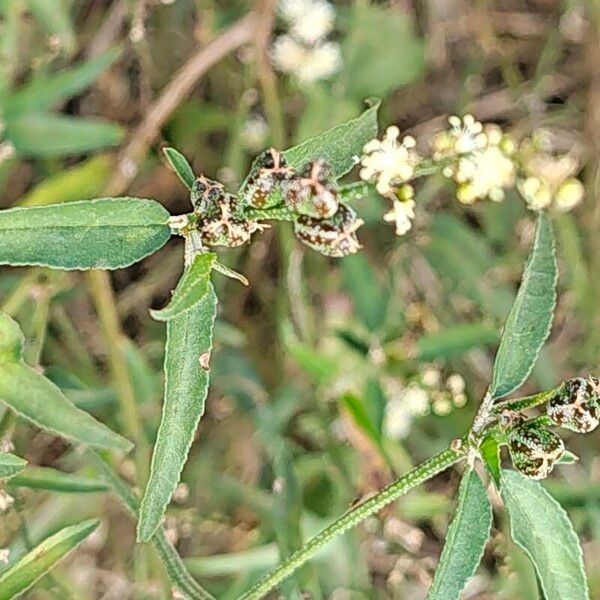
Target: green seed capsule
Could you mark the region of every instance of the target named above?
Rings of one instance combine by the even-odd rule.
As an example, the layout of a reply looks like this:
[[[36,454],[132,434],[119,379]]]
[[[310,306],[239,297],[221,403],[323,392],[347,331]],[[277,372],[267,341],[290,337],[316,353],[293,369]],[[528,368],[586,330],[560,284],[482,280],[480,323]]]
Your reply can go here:
[[[217,181],[211,180],[202,175],[196,179],[192,187],[191,194],[191,200],[194,207],[194,212],[201,216],[210,216],[219,213],[218,205],[221,200],[231,195],[227,193],[223,185]]]
[[[295,172],[292,168],[288,167],[283,154],[271,147],[256,158],[251,169],[251,174],[246,185],[243,195],[248,205],[260,209],[266,209],[281,203],[281,195],[276,193],[281,182],[285,181],[294,176]]]
[[[568,380],[562,385],[555,397],[548,402],[546,407],[548,416],[559,426],[580,433],[588,433],[597,428],[600,422],[600,412],[599,399],[600,379],[590,376],[588,379],[581,377]]]
[[[319,161],[308,163],[304,168],[301,175],[290,178],[282,183],[282,188],[286,205],[293,211],[299,214],[315,218],[322,219],[333,217],[338,209],[339,197],[337,189],[331,178],[331,169],[326,163]]]
[[[517,426],[510,431],[508,441],[509,450],[513,466],[524,475],[533,479],[544,479],[550,474],[556,462],[561,457],[565,450],[563,440],[554,433],[537,425],[525,423]]]
[[[294,233],[301,242],[314,250],[326,256],[341,257],[356,253],[361,247],[356,236],[356,231],[363,223],[362,219],[358,219],[355,212],[345,204],[340,204],[337,211],[331,218],[319,219],[303,215],[299,216],[294,223]]]

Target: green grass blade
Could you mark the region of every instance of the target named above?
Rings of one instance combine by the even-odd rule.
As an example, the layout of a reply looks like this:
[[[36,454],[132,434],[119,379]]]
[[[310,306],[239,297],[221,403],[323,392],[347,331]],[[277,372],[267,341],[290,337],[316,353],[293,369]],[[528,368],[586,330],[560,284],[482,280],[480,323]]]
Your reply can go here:
[[[564,509],[542,486],[539,482],[529,479],[514,471],[503,470],[502,475],[501,495],[510,518],[511,534],[514,540],[527,554],[533,563],[546,598],[554,600],[586,600],[589,596],[580,543]]]
[[[44,467],[30,467],[11,479],[10,485],[14,487],[21,487],[67,493],[85,493],[102,492],[108,489],[105,483],[95,479],[78,475],[68,473],[64,473],[55,469]]]
[[[458,503],[453,520],[448,530],[444,547],[427,600],[458,600],[467,582],[474,574],[481,560],[490,532],[492,521],[492,508],[486,491],[477,473],[469,468],[463,476],[459,490]]]
[[[493,399],[505,396],[520,386],[532,371],[540,351],[550,331],[556,299],[557,267],[552,229],[548,216],[540,212],[533,248],[524,272],[520,288],[513,306],[508,316],[495,362],[490,392]]]
[[[173,148],[169,147],[162,149],[171,167],[185,186],[190,190],[192,187],[196,178],[192,169],[186,158],[179,152]]]
[[[58,562],[74,549],[92,533],[99,525],[99,519],[85,521],[65,528],[45,540],[0,576],[0,600],[9,600],[23,593],[45,574],[49,572]]]
[[[209,374],[208,362],[212,346],[213,327],[216,314],[217,299],[212,287],[206,297],[193,308],[168,321],[165,361],[165,393],[162,418],[153,453],[150,476],[141,505],[138,527],[138,541],[149,541],[157,528],[178,482],[199,421],[203,413],[208,388]]]
[[[0,479],[6,479],[14,477],[25,469],[27,462],[23,459],[10,453],[0,452]]]
[[[0,211],[0,264],[25,265],[37,265],[63,269],[115,269],[127,266],[142,259],[162,247],[171,235],[168,224],[169,212],[155,201],[131,198],[105,198],[101,199],[27,208],[16,208]]]
[[[153,318],[160,321],[167,321],[191,309],[204,299],[209,292],[210,284],[210,275],[217,255],[213,253],[197,254],[193,261],[185,270],[173,293],[172,299],[164,309],[150,311]]]

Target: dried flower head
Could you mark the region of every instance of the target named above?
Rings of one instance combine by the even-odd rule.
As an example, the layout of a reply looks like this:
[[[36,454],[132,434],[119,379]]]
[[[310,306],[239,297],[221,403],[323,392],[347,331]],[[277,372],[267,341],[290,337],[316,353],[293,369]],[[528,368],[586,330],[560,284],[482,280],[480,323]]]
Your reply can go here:
[[[587,378],[580,377],[568,380],[561,386],[557,393],[546,405],[547,414],[557,425],[579,433],[588,433],[597,428],[600,422],[600,379],[591,376]]]
[[[384,196],[394,198],[399,188],[413,178],[415,170],[421,159],[415,147],[417,142],[410,136],[404,137],[401,143],[398,139],[400,132],[397,126],[390,126],[381,140],[376,138],[370,141],[364,146],[361,161],[362,168],[359,173],[362,180],[375,183],[378,193]]]
[[[561,457],[565,450],[563,441],[558,435],[546,429],[534,424],[523,423],[514,427],[510,432],[508,442],[509,451],[513,465],[519,472],[533,479],[544,479],[550,474],[555,464]]]
[[[347,205],[340,203],[337,211],[331,218],[319,219],[303,215],[298,216],[294,224],[294,233],[301,242],[314,250],[324,255],[334,257],[341,257],[356,253],[361,247],[356,236],[356,231],[363,223],[362,219],[357,218],[356,213]]]
[[[288,178],[282,185],[286,205],[296,213],[321,219],[332,217],[338,209],[338,195],[337,188],[331,176],[331,168],[321,160],[307,163],[299,176]]]

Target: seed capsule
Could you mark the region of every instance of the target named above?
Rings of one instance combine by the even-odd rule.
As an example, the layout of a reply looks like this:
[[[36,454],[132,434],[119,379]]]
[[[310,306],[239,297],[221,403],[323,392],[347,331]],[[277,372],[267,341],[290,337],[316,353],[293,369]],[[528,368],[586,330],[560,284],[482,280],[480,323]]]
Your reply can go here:
[[[532,479],[544,479],[550,474],[556,462],[561,457],[565,450],[563,441],[559,436],[548,430],[535,425],[525,423],[516,427],[509,433],[508,444],[510,454],[513,465],[519,472]]]
[[[356,231],[363,223],[362,219],[358,219],[355,212],[345,204],[340,204],[337,211],[331,218],[323,219],[318,219],[301,214],[294,223],[294,233],[301,242],[314,250],[326,256],[341,257],[356,253],[361,247],[356,236]]]
[[[586,378],[581,377],[568,380],[562,385],[555,397],[548,402],[546,407],[548,416],[559,426],[580,433],[587,433],[592,431],[600,424],[600,403],[600,381],[597,377]]]
[[[202,216],[206,216],[218,214],[218,203],[223,199],[229,195],[222,184],[216,181],[209,179],[202,175],[196,179],[192,187],[191,194],[191,200],[194,207],[194,212]]]
[[[294,170],[287,166],[286,160],[282,153],[277,150],[270,148],[257,157],[254,162],[251,171],[244,193],[247,203],[252,207],[262,209],[271,207],[281,202],[281,196],[275,193],[278,185],[282,182],[295,175]]]
[[[290,178],[282,183],[282,187],[286,204],[290,209],[299,214],[320,219],[332,217],[337,211],[339,202],[338,191],[331,179],[331,167],[320,160],[306,165],[300,176]]]

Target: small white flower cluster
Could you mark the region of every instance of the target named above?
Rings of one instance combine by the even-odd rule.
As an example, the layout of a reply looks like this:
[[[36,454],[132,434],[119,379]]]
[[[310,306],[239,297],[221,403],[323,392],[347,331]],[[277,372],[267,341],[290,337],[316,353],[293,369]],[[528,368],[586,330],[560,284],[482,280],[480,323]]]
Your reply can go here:
[[[327,79],[339,71],[342,64],[340,44],[326,39],[333,29],[335,18],[335,8],[326,0],[281,0],[278,11],[288,27],[288,33],[281,35],[275,40],[271,52],[271,56],[274,66],[280,71],[292,75],[302,84],[310,84],[320,80]]]
[[[575,176],[581,168],[574,154],[558,155],[553,153],[541,142],[542,136],[536,135],[518,145],[495,124],[483,124],[469,114],[461,118],[454,116],[449,118],[449,128],[434,135],[431,145],[431,157],[425,158],[418,154],[415,139],[408,135],[400,141],[400,130],[394,126],[388,127],[382,139],[372,139],[362,148],[360,179],[373,183],[378,193],[392,201],[392,209],[383,216],[384,220],[395,224],[396,235],[402,235],[409,231],[415,216],[414,190],[409,182],[425,173],[439,171],[456,183],[456,197],[461,203],[472,204],[478,200],[503,201],[507,189],[516,186],[530,208],[537,210],[552,207],[562,212],[569,211],[583,199],[585,188]]]
[[[443,382],[440,369],[434,365],[427,365],[412,382],[405,387],[400,387],[396,381],[392,380],[385,381],[386,391],[392,399],[387,403],[384,421],[384,430],[387,436],[393,439],[401,439],[406,437],[410,431],[411,426],[414,419],[428,414],[432,412],[439,416],[444,416],[450,413],[456,407],[461,407],[466,404],[465,383],[462,377],[457,374],[452,374]]]

